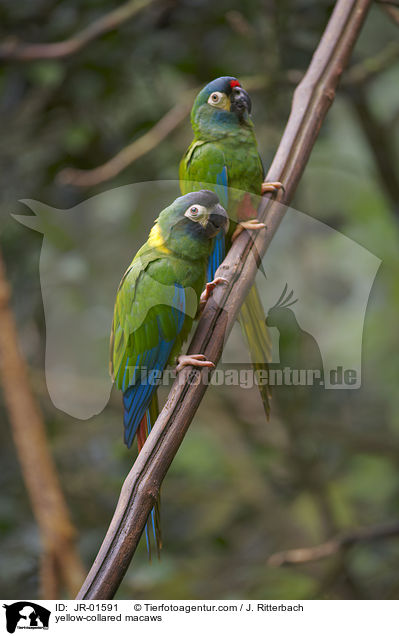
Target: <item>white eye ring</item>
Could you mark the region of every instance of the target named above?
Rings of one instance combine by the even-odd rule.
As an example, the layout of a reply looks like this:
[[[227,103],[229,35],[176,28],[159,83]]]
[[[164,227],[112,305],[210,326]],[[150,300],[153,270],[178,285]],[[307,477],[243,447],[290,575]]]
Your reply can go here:
[[[224,96],[224,93],[216,91],[216,92],[211,93],[211,94],[208,99],[208,103],[212,105],[218,105],[222,100]]]
[[[198,221],[199,220],[205,215],[206,215],[206,208],[203,206],[198,204],[194,204],[187,209],[184,215],[194,221]]]

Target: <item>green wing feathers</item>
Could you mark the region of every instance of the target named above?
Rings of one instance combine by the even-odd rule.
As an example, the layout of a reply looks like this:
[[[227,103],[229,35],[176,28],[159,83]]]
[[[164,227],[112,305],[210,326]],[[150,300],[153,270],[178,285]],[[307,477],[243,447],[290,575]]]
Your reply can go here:
[[[223,152],[216,144],[197,140],[192,143],[181,161],[179,170],[180,186],[183,194],[205,188],[209,188],[209,184],[216,184],[216,175],[222,172],[227,163]]]

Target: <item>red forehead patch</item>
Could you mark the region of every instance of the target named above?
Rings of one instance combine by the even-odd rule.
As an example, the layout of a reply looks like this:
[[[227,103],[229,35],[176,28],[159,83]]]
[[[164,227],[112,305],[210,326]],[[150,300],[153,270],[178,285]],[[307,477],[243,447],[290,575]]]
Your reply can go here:
[[[236,87],[241,87],[241,85],[239,81],[237,80],[231,80],[230,83],[231,88]]]

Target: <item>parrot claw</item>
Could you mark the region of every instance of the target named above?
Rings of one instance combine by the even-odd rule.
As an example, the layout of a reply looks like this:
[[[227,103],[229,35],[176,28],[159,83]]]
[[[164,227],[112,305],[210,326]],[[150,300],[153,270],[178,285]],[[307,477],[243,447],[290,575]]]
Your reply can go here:
[[[247,221],[243,221],[238,224],[232,236],[232,242],[234,242],[244,229],[251,230],[258,230],[265,229],[266,225],[262,222],[259,222],[258,219],[252,219]]]
[[[213,281],[209,282],[206,283],[206,286],[200,297],[199,309],[201,311],[209,298],[211,294],[217,285],[225,283],[229,283],[228,282],[225,278],[220,277],[216,277]]]
[[[216,366],[211,361],[207,360],[206,356],[202,354],[192,354],[190,355],[180,355],[177,360],[178,364],[176,367],[176,373],[180,372],[185,366],[206,367],[214,368]]]
[[[284,192],[285,192],[285,188],[281,182],[275,181],[277,182],[263,182],[261,186],[261,193],[262,195],[266,193],[276,193],[280,188]]]

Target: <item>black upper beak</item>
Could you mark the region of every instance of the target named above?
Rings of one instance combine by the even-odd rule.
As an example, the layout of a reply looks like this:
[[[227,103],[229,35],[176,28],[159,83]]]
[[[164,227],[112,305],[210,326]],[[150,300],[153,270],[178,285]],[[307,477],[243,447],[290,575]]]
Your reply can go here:
[[[230,97],[231,104],[230,109],[231,112],[236,112],[241,118],[245,112],[251,113],[252,103],[249,95],[243,88],[239,87],[233,87]]]
[[[214,205],[214,207],[208,219],[208,235],[211,237],[216,236],[222,229],[226,235],[229,227],[229,219],[227,215],[226,211],[220,204]]]

